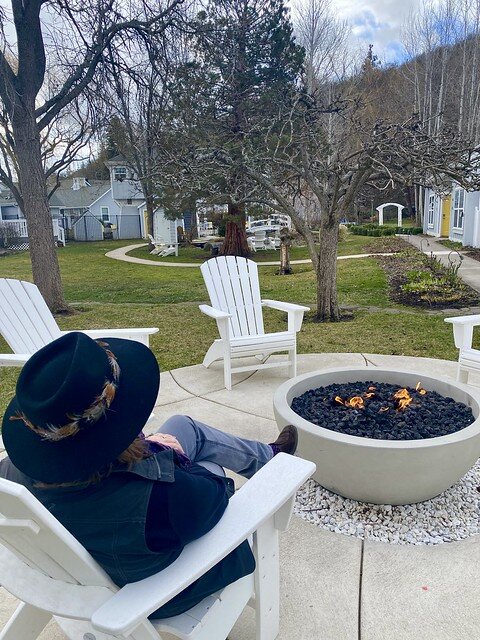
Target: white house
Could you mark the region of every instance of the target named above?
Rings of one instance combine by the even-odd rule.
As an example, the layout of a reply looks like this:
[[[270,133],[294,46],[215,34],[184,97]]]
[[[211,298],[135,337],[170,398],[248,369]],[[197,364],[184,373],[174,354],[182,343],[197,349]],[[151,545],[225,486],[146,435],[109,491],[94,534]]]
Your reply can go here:
[[[465,246],[480,247],[480,191],[468,191],[454,182],[450,193],[442,195],[431,189],[426,189],[424,207],[424,220],[423,229],[425,234],[437,237],[444,237],[456,242],[460,242]]]
[[[147,231],[145,202],[141,188],[134,171],[129,166],[123,156],[118,155],[105,162],[110,172],[110,178],[112,199],[117,203],[121,216],[120,222],[123,226],[123,238],[125,233],[134,231],[135,221],[139,221],[141,236],[130,235],[129,237],[147,237]],[[177,242],[177,227],[184,229],[184,223],[182,218],[171,220],[165,218],[163,209],[157,209],[154,213],[153,227],[155,239],[171,243]]]

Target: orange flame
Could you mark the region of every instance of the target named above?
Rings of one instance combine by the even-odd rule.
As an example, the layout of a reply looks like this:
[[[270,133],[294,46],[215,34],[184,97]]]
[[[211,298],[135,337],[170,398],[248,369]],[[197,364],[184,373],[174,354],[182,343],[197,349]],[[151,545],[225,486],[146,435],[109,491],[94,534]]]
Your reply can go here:
[[[415,389],[421,395],[426,395],[427,393],[425,389],[421,388],[421,384],[422,383],[418,382]]]
[[[397,391],[393,396],[394,399],[397,400],[397,410],[405,410],[412,401],[412,398],[406,389],[404,388]]]
[[[364,402],[363,398],[359,396],[355,396],[346,401],[341,398],[342,397],[336,396],[335,401],[347,407],[354,408],[364,408]]]
[[[364,408],[364,401],[362,397],[358,396],[354,396],[348,400],[346,404],[351,407],[354,408]]]

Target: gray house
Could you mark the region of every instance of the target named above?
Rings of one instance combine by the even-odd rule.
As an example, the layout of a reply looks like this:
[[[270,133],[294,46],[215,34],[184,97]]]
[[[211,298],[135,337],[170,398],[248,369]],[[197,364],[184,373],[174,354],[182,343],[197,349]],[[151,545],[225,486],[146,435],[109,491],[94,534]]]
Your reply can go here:
[[[50,197],[50,205],[55,235],[78,241],[92,241],[106,239],[146,238],[146,214],[143,195],[133,173],[120,155],[106,163],[110,172],[110,181],[87,180],[84,176],[63,179],[60,185]],[[11,192],[5,188],[0,191],[0,227],[5,244],[8,236],[16,237],[15,247],[20,248],[28,248],[27,225],[22,213]],[[155,237],[170,242],[177,242],[177,226],[183,226],[183,220],[170,221],[165,218],[162,210],[157,210],[154,215]]]
[[[424,220],[423,229],[425,234],[437,237],[444,237],[456,242],[460,242],[465,246],[480,247],[480,191],[468,191],[454,182],[448,195],[437,194],[433,189],[427,189],[425,193],[424,213]]]
[[[136,215],[140,221],[141,233],[140,237],[146,237],[147,231],[145,202],[144,197],[134,171],[129,167],[124,156],[118,155],[105,162],[110,172],[112,197],[119,206],[121,213],[121,221],[124,234],[133,227]],[[155,239],[170,243],[176,243],[178,238],[178,227],[185,228],[183,219],[170,220],[165,217],[162,209],[157,209],[154,213],[153,225]],[[131,235],[127,237],[138,237]]]

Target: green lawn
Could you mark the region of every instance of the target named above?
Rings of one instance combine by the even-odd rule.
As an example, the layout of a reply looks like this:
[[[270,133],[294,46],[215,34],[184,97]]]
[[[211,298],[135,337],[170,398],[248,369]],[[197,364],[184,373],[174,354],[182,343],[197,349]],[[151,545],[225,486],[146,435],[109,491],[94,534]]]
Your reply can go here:
[[[207,301],[207,294],[199,269],[136,265],[105,258],[105,252],[119,246],[125,246],[128,242],[71,243],[58,251],[66,297],[76,311],[73,316],[57,318],[63,329],[141,326],[157,326],[161,329],[152,339],[151,345],[163,370],[199,363],[212,340],[217,336],[215,322],[198,312],[198,304]],[[362,352],[412,355],[456,359],[450,327],[445,324],[442,316],[431,316],[424,312],[393,304],[387,299],[385,274],[373,258],[338,261],[338,280],[339,298],[342,305],[360,307],[351,321],[332,324],[317,324],[307,320],[299,336],[298,352]],[[310,265],[296,265],[292,276],[275,276],[276,267],[260,267],[262,296],[313,305],[315,301],[315,277]],[[0,259],[0,276],[31,280],[29,256],[25,251]],[[0,413],[13,394],[18,369],[4,368],[0,370]],[[284,314],[266,309],[266,327],[271,330],[281,330],[285,325]],[[354,237],[355,241],[346,243],[342,250],[360,254],[366,238]],[[0,351],[10,351],[5,343],[0,339]],[[369,244],[378,239],[368,238]]]
[[[147,246],[132,250],[127,254],[135,257],[147,259],[157,262],[176,262],[180,263],[187,262],[200,264],[210,257],[210,252],[197,247],[180,247],[178,256],[169,256],[162,258],[149,254]],[[367,241],[365,237],[352,235],[347,236],[347,239],[339,244],[338,251],[338,255],[351,255],[364,253],[364,247]],[[279,250],[266,250],[264,251],[258,251],[252,254],[252,259],[259,263],[264,262],[279,261]],[[309,254],[306,246],[291,247],[290,256],[290,260],[300,260],[309,259]]]

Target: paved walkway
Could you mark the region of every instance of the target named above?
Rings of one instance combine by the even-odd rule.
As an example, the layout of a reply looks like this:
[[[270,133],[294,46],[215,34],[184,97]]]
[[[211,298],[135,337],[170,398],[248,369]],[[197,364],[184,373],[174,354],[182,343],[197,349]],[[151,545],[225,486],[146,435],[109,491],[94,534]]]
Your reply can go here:
[[[294,516],[290,530],[281,536],[281,628],[279,640],[472,640],[477,637],[480,627],[480,608],[477,603],[480,590],[480,536],[465,541],[432,547],[391,545],[369,542],[323,530]],[[277,386],[285,380],[286,371],[280,368],[236,375],[233,390],[229,392],[222,387],[222,367],[217,363],[207,370],[198,365],[162,373],[161,388],[155,411],[155,421],[147,429],[152,431],[167,418],[175,414],[188,414],[232,433],[269,442],[275,438],[277,431],[272,408],[272,396]],[[408,357],[345,353],[341,354],[308,354],[299,356],[299,374],[332,367],[370,367],[385,367],[413,369],[420,374],[455,376],[456,363],[448,361]],[[253,640],[255,636],[251,611],[246,610],[229,636],[230,640]],[[0,589],[0,629],[16,606],[16,600]],[[66,640],[53,622],[40,636],[40,640]]]
[[[401,237],[420,250],[429,255],[432,253],[437,256],[441,263],[448,267],[452,262],[458,263],[458,252],[454,250],[450,250],[430,236],[407,235]],[[460,254],[463,258],[457,275],[468,285],[473,289],[480,293],[480,262],[464,254],[460,250]]]
[[[130,245],[107,252],[106,257],[122,261],[150,266],[173,267],[185,267],[189,268],[194,267],[199,268],[202,263],[167,262],[150,260],[127,255],[127,253],[135,249],[146,246],[145,243]],[[373,254],[368,253],[364,254],[359,254],[343,256],[339,256],[337,260],[365,258],[374,255],[392,255],[391,253]],[[258,266],[280,266],[280,261],[267,261],[265,262],[257,262]],[[291,260],[290,262],[291,265],[307,264],[311,263],[311,259]]]

